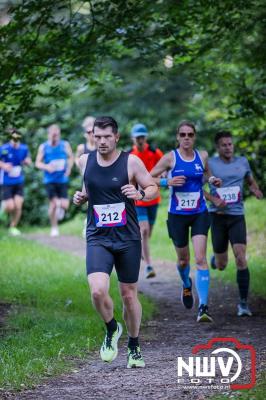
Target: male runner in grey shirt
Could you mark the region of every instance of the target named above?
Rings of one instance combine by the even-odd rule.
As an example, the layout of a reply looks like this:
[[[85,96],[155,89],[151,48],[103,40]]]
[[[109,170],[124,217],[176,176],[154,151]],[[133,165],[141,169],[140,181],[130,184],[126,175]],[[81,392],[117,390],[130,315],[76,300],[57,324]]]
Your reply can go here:
[[[214,253],[211,259],[211,264],[212,268],[222,270],[226,268],[228,260],[228,242],[230,241],[234,254],[237,271],[237,281],[239,290],[240,298],[237,315],[240,316],[246,315],[251,316],[252,314],[248,306],[247,301],[250,277],[246,259],[246,225],[244,213],[243,192],[244,180],[248,183],[250,191],[255,195],[257,199],[261,199],[263,195],[253,177],[248,161],[245,157],[240,157],[234,156],[234,147],[231,133],[226,131],[216,133],[215,142],[219,156],[213,157],[209,159],[209,168],[215,176],[222,179],[222,185],[219,189],[210,184],[210,194],[205,193],[206,198],[212,202],[209,208],[211,219],[211,224],[212,242]]]

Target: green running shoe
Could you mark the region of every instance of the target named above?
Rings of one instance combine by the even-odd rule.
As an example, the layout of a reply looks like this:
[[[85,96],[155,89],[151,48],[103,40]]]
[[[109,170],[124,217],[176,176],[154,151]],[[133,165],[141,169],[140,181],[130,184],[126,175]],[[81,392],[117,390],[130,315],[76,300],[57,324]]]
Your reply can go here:
[[[145,367],[145,363],[140,351],[140,347],[139,346],[135,347],[137,348],[131,349],[128,348],[127,367],[128,368],[141,368]]]
[[[12,236],[20,236],[21,234],[20,230],[15,227],[10,227],[8,233],[9,231],[9,235]]]
[[[111,335],[106,334],[105,338],[100,350],[100,356],[103,361],[108,362],[112,362],[117,356],[118,352],[118,348],[117,344],[119,339],[122,334],[123,328],[122,330],[122,325],[119,323],[117,323],[117,330]]]

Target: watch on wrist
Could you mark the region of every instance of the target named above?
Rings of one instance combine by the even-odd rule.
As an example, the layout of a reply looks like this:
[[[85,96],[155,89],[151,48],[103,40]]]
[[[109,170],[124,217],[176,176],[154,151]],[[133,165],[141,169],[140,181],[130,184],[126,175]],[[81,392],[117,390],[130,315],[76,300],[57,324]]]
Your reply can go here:
[[[210,176],[208,180],[208,183],[213,184],[213,183],[216,179],[216,177],[214,176]]]
[[[139,192],[141,195],[142,197],[138,200],[143,200],[145,196],[145,191],[141,189],[140,188]]]

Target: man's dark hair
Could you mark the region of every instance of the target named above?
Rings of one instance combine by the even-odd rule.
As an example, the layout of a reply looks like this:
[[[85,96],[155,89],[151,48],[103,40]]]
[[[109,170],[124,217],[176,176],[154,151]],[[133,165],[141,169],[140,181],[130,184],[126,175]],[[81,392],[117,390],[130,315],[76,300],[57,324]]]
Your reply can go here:
[[[231,132],[227,131],[220,131],[216,133],[214,140],[216,145],[218,145],[219,140],[222,138],[232,138],[232,136]]]
[[[178,126],[177,129],[177,133],[179,133],[180,128],[184,126],[188,126],[192,128],[195,134],[196,134],[196,130],[195,126],[192,122],[186,120],[182,121]]]
[[[93,129],[94,132],[94,128],[97,127],[103,129],[104,129],[110,126],[112,128],[112,132],[116,134],[117,132],[118,134],[118,125],[116,121],[111,117],[107,116],[100,116],[102,117],[97,117],[94,122]]]
[[[22,138],[22,134],[21,133],[18,129],[12,127],[7,130],[8,136],[12,139],[16,141],[18,141]]]

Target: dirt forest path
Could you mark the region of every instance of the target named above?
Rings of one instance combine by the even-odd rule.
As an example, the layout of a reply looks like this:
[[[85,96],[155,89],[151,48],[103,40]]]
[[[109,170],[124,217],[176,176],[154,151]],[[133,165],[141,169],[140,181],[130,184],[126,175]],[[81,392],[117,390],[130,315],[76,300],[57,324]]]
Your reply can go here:
[[[157,315],[142,327],[141,334],[141,345],[146,363],[146,369],[126,369],[126,335],[124,334],[119,347],[119,353],[117,359],[111,364],[102,364],[97,351],[93,354],[73,372],[51,379],[31,390],[6,397],[18,400],[23,399],[32,400],[47,399],[51,400],[126,399],[203,399],[219,393],[214,389],[191,390],[178,387],[176,366],[177,362],[177,356],[187,357],[192,355],[191,351],[193,346],[204,343],[214,337],[235,337],[242,342],[253,345],[257,351],[257,370],[262,372],[266,357],[266,346],[264,334],[266,323],[266,301],[251,296],[250,304],[255,316],[251,318],[237,318],[235,314],[236,310],[237,291],[235,286],[227,285],[219,281],[212,281],[210,295],[210,307],[215,323],[211,324],[198,324],[195,319],[197,309],[185,310],[180,301],[180,283],[177,278],[174,262],[159,261],[154,263],[157,273],[156,279],[144,280],[142,272],[139,287],[141,292],[152,297],[157,304]],[[45,235],[41,234],[28,237],[45,245],[77,255],[85,255],[85,245],[82,239],[76,237],[64,236],[52,239]]]

